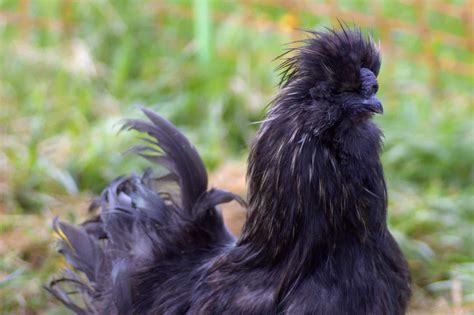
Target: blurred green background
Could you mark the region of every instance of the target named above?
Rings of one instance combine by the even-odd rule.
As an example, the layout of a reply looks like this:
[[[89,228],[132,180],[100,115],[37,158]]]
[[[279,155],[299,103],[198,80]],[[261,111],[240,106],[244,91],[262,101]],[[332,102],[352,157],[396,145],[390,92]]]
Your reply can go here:
[[[385,134],[383,160],[390,193],[390,226],[410,262],[415,291],[411,310],[412,314],[467,314],[474,305],[474,210],[473,1],[452,0],[416,1],[402,0],[366,2],[362,1],[144,1],[0,0],[0,314],[65,313],[41,288],[65,264],[56,252],[49,222],[58,213],[65,219],[76,222],[85,217],[88,201],[116,176],[142,170],[148,164],[136,157],[122,154],[137,137],[127,133],[118,134],[121,118],[141,116],[135,105],[144,105],[162,114],[181,128],[201,152],[210,171],[227,177],[221,166],[231,161],[243,175],[249,144],[264,114],[264,108],[277,90],[278,76],[273,58],[281,54],[288,43],[306,36],[298,28],[316,29],[337,25],[337,18],[361,27],[380,41],[383,58],[379,93],[387,114],[377,119]]]

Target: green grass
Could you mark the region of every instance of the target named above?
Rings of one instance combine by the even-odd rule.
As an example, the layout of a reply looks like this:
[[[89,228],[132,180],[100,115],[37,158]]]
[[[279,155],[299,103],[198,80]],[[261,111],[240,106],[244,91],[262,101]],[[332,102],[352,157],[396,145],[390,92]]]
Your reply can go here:
[[[114,177],[145,168],[146,162],[122,154],[135,138],[126,132],[116,136],[122,118],[141,116],[135,105],[144,105],[157,111],[178,125],[194,142],[211,170],[227,159],[244,159],[257,126],[250,123],[263,118],[265,106],[275,92],[278,79],[273,58],[281,53],[284,44],[294,39],[277,26],[286,10],[255,4],[256,17],[275,20],[274,28],[247,26],[246,13],[242,6],[229,3],[212,3],[208,9],[226,13],[210,25],[195,26],[192,1],[182,2],[178,7],[190,14],[187,19],[168,9],[150,8],[152,4],[121,0],[112,2],[73,3],[73,28],[70,34],[33,28],[24,39],[19,26],[7,23],[0,26],[0,97],[1,101],[0,122],[1,141],[0,206],[0,237],[9,244],[8,238],[19,237],[23,240],[0,256],[0,314],[26,310],[61,314],[62,310],[40,289],[61,264],[53,250],[49,222],[54,213],[69,213],[73,221],[86,214],[73,213],[76,207],[60,196],[69,195],[74,200],[87,200],[91,194],[97,194]],[[473,78],[438,71],[416,61],[395,56],[389,50],[384,52],[380,83],[386,115],[378,119],[385,134],[383,160],[390,192],[390,225],[410,262],[418,294],[432,298],[445,297],[449,300],[454,283],[461,283],[464,303],[472,305],[474,301],[474,238],[472,228],[474,221],[474,141]],[[60,18],[59,1],[32,1],[30,16]],[[408,51],[420,51],[423,47],[415,37],[399,32],[393,32],[381,42],[392,42]],[[452,56],[465,62],[472,61],[471,53],[433,42],[427,49],[436,56]],[[328,18],[313,17],[306,12],[297,17],[304,27],[317,27]],[[405,6],[383,1],[382,11],[393,17]],[[17,1],[2,1],[0,10],[18,11]],[[444,24],[453,33],[462,35],[458,22],[450,19]],[[350,3],[350,10],[365,11],[364,2]],[[403,15],[406,20],[411,20],[414,13],[407,9]],[[436,22],[437,17],[430,14],[430,24]],[[206,47],[204,54],[197,47]]]

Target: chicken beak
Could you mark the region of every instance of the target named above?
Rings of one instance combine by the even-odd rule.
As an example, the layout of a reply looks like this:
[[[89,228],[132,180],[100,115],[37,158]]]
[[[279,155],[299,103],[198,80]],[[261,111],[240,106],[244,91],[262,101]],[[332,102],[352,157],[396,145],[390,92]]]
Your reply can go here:
[[[380,101],[374,96],[373,96],[368,99],[364,100],[362,104],[371,112],[379,114],[383,114],[383,107]]]

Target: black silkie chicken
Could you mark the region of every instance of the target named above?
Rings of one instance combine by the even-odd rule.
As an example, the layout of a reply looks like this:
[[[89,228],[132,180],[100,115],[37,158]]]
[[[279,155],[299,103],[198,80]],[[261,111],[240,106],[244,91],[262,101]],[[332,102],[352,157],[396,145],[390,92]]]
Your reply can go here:
[[[237,240],[228,231],[216,206],[235,199],[242,202],[236,195],[217,189],[207,190],[208,178],[202,160],[187,139],[169,122],[147,109],[142,109],[149,120],[128,120],[124,128],[148,133],[150,144],[134,147],[136,152],[170,171],[160,178],[148,171],[141,176],[132,175],[114,180],[95,203],[101,210],[98,216],[76,227],[55,220],[54,228],[61,237],[61,250],[74,271],[68,270],[62,278],[52,281],[47,289],[70,309],[81,314],[405,314],[410,294],[410,277],[407,264],[397,244],[387,228],[387,192],[380,158],[381,132],[371,120],[373,113],[382,113],[382,106],[376,97],[380,57],[375,45],[357,30],[343,28],[339,31],[315,32],[282,63],[283,76],[280,90],[253,143],[248,161],[248,213],[241,237]],[[79,300],[69,291],[81,294]]]

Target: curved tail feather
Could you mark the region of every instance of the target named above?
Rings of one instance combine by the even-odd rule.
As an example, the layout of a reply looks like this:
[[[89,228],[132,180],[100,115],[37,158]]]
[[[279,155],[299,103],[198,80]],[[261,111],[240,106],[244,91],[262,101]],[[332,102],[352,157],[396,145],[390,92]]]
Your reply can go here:
[[[153,147],[140,145],[131,149],[133,151],[153,162],[163,165],[170,171],[178,176],[183,206],[186,211],[191,211],[192,206],[199,196],[206,191],[208,182],[207,173],[204,164],[196,150],[179,130],[167,120],[146,108],[142,108],[142,110],[151,122],[132,119],[126,121],[123,127],[125,129],[133,129],[141,132],[146,133],[155,139],[147,142],[160,148],[164,152],[160,152]]]

